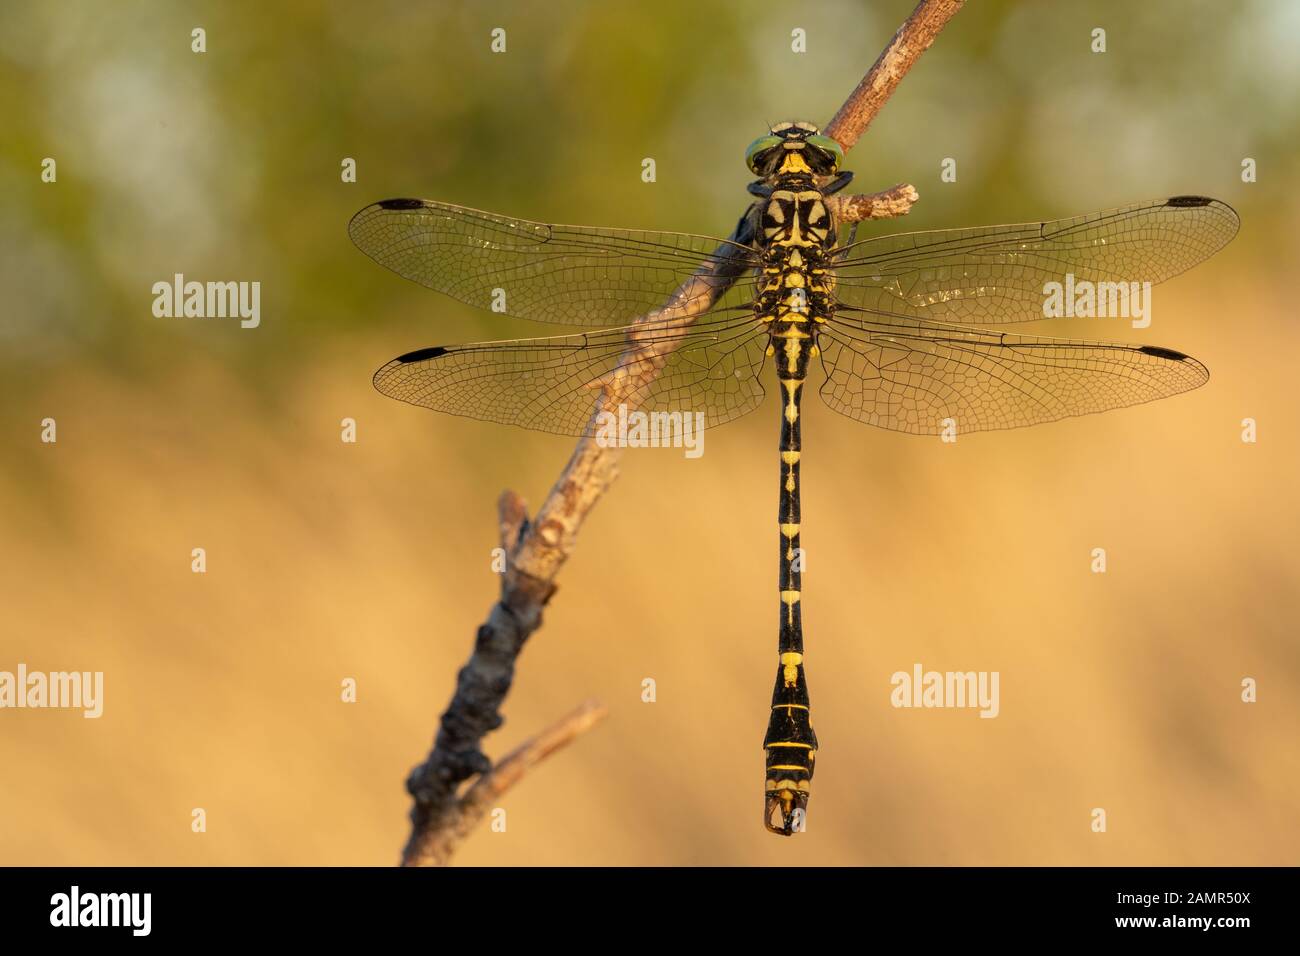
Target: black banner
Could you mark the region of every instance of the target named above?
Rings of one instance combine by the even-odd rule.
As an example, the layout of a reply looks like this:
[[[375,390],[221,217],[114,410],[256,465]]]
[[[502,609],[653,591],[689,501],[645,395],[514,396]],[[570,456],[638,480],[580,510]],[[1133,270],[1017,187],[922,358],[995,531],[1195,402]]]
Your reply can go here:
[[[841,930],[868,940],[884,936],[929,945],[937,938],[976,941],[1108,936],[1177,945],[1198,938],[1229,946],[1260,929],[1280,930],[1297,882],[1294,869],[743,869],[499,870],[477,869],[102,869],[42,868],[1,870],[0,916],[6,941],[73,939],[79,944],[153,940],[212,943],[285,939],[296,943],[362,941],[428,934],[434,926],[480,927],[489,939],[501,931],[536,929],[540,939],[581,926],[591,945],[615,944],[638,926],[666,941],[674,929],[710,927],[734,938],[751,931],[770,934],[775,914],[798,912],[801,938]],[[613,916],[627,929],[602,938],[597,929]]]

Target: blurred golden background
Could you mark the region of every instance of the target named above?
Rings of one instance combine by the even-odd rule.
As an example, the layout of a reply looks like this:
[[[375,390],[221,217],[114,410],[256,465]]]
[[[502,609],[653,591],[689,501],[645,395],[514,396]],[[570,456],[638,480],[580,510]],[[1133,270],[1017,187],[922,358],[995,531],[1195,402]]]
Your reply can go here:
[[[807,4],[658,2],[650,4],[115,4],[9,4],[0,9],[2,316],[0,323],[0,670],[104,670],[104,713],[0,710],[0,864],[393,864],[408,833],[405,775],[422,758],[499,582],[490,569],[498,491],[510,486],[537,504],[568,457],[572,441],[403,407],[370,389],[375,367],[418,346],[548,333],[544,327],[466,308],[379,269],[350,245],[350,214],[380,197],[419,195],[544,220],[727,234],[746,203],[743,148],[777,118],[827,121],[912,8],[912,0]],[[1206,388],[1165,402],[1025,430],[967,436],[952,445],[864,428],[809,399],[804,437],[805,626],[820,756],[806,835],[779,841],[761,830],[762,741],[774,667],[777,402],[707,438],[706,455],[690,462],[677,450],[628,452],[621,479],[587,525],[486,749],[496,757],[591,695],[608,702],[611,718],[530,775],[506,800],[507,832],[478,831],[458,855],[459,864],[1297,864],[1300,813],[1296,381],[1300,118],[1299,15],[1294,3],[1116,2],[1072,4],[977,2],[957,15],[848,158],[864,192],[910,180],[922,196],[908,220],[867,226],[878,232],[1052,218],[1182,193],[1210,194],[1237,207],[1244,228],[1223,254],[1159,289],[1150,330],[1083,320],[1041,332],[1166,345],[1199,357],[1213,373]],[[1002,714],[891,708],[889,675],[919,662],[929,670],[999,670]],[[153,317],[151,285],[180,271],[193,280],[260,280],[262,325]],[[1109,573],[1089,572],[1092,548],[1107,548]],[[942,158],[958,159],[958,182],[939,183]],[[58,420],[58,444],[38,441],[44,417]],[[359,421],[359,442],[340,442],[341,418]],[[208,573],[190,573],[193,547],[207,548]],[[359,702],[340,703],[340,681],[358,680]],[[1259,681],[1259,703],[1240,702],[1244,677]],[[1258,444],[1239,440],[1244,417],[1259,421]],[[344,157],[357,159],[359,183],[339,181]],[[58,183],[40,182],[42,158],[57,159]],[[1108,833],[1090,832],[1092,808],[1107,809]],[[1259,182],[1241,182],[1242,158],[1258,160]],[[207,53],[190,52],[192,28],[207,30]],[[807,30],[808,53],[790,52],[793,28]],[[192,808],[207,810],[207,833],[190,832]],[[494,27],[507,30],[507,53],[489,52]],[[1089,51],[1096,26],[1107,30],[1108,53]],[[645,156],[657,160],[658,182],[640,181]],[[645,677],[657,681],[657,703],[640,701]]]

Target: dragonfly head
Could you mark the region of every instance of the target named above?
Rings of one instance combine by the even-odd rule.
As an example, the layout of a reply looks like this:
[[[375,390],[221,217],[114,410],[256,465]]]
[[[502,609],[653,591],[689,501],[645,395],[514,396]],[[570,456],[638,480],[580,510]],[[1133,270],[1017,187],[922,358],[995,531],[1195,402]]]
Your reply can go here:
[[[809,794],[806,781],[799,787],[791,780],[784,780],[777,783],[770,781],[765,797],[764,824],[770,832],[788,836],[805,829],[806,810]]]
[[[841,146],[832,138],[822,135],[814,125],[804,122],[783,122],[772,127],[769,134],[754,141],[747,150],[746,161],[751,172],[765,180],[781,176],[801,173],[812,176],[833,176],[838,172],[844,156]]]

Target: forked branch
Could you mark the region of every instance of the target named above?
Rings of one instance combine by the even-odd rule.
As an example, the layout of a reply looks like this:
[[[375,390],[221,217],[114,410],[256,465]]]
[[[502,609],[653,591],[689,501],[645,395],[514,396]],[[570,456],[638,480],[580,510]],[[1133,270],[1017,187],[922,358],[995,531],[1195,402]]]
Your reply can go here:
[[[481,775],[457,801],[454,811],[445,816],[438,827],[422,829],[419,840],[413,840],[404,855],[403,865],[444,865],[448,863],[455,850],[485,815],[494,809],[501,797],[535,765],[572,741],[607,716],[607,709],[599,701],[589,700],[578,708],[517,748],[501,760],[487,773]]]
[[[508,559],[500,596],[477,633],[473,653],[458,675],[457,689],[441,721],[435,744],[426,761],[413,770],[406,784],[413,798],[412,831],[403,855],[403,865],[445,865],[458,845],[496,800],[539,762],[604,718],[605,708],[591,701],[493,766],[481,749],[482,738],[504,722],[499,710],[512,684],[515,663],[526,640],[541,624],[542,610],[556,590],[555,577],[574,549],[582,523],[618,476],[619,450],[586,437],[579,440],[569,460],[530,523],[523,500],[508,490],[499,499],[500,542]],[[922,0],[824,131],[848,149],[854,145],[907,72],[965,0]],[[675,342],[659,333],[641,342],[631,335],[618,375],[601,380],[593,394],[593,415],[614,406],[654,379]],[[714,255],[713,260],[643,320],[686,327],[715,303],[735,275],[727,275],[725,246]],[[830,197],[842,223],[905,215],[918,197],[912,185],[902,184],[872,195]],[[731,238],[740,241],[750,217],[746,216]],[[479,778],[467,788],[461,786],[472,777]]]

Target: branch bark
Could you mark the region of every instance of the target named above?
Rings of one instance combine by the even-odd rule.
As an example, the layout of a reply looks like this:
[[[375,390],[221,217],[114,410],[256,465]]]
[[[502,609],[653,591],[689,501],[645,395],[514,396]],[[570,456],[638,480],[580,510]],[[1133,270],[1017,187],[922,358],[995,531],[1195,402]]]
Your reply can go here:
[[[411,773],[406,785],[413,798],[411,833],[403,853],[403,866],[443,865],[492,803],[544,758],[589,729],[605,715],[605,707],[591,701],[499,762],[495,767],[481,749],[482,738],[504,722],[499,710],[513,682],[515,663],[528,637],[541,626],[543,609],[556,591],[555,577],[574,550],[581,525],[618,476],[619,451],[583,437],[531,522],[523,499],[507,489],[498,500],[498,522],[507,563],[499,598],[478,630],[472,655],[459,672],[455,694],[442,718],[432,751]],[[720,246],[712,265],[701,269],[643,321],[656,323],[656,334],[641,342],[632,334],[618,375],[593,384],[593,415],[616,404],[657,375],[674,343],[662,334],[665,327],[687,326],[712,306],[743,269],[728,270],[726,246]],[[853,146],[902,78],[965,0],[922,0],[824,131],[848,149]],[[842,223],[905,215],[918,196],[910,184],[900,184],[877,194],[830,198]],[[732,234],[731,241],[747,241],[753,206]],[[479,778],[462,792],[462,783],[472,777]]]

